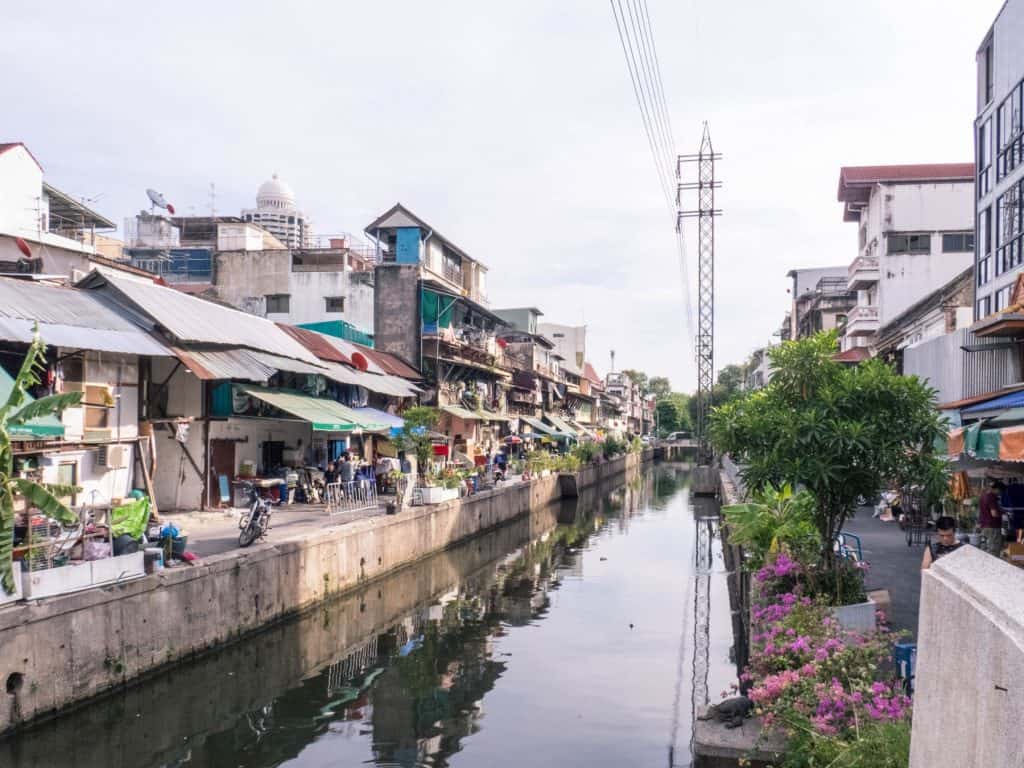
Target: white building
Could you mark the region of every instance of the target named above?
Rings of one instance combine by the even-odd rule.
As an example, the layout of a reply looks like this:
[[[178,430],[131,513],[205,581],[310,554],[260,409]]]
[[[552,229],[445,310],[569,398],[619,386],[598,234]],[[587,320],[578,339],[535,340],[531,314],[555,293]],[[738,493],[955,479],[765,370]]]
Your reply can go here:
[[[551,340],[554,344],[557,352],[566,360],[571,362],[575,368],[582,369],[586,360],[586,326],[572,326],[549,323],[539,323],[537,332]]]
[[[75,270],[88,271],[88,257],[96,255],[96,248],[85,243],[96,243],[96,230],[116,230],[116,224],[44,181],[42,167],[23,143],[13,143],[0,143],[0,272],[42,273],[70,278]]]
[[[840,172],[838,198],[843,204],[843,221],[858,223],[858,253],[848,268],[848,289],[857,291],[857,303],[849,312],[842,341],[843,352],[856,347],[874,347],[878,330],[897,318],[918,301],[949,283],[972,264],[974,244],[972,205],[974,165],[967,163],[943,164],[843,167]]]
[[[271,179],[261,185],[257,193],[257,207],[253,209],[244,209],[241,214],[244,221],[258,224],[271,233],[287,247],[296,248],[311,247],[313,243],[312,221],[297,209],[294,193],[287,183],[279,179],[276,172]]]

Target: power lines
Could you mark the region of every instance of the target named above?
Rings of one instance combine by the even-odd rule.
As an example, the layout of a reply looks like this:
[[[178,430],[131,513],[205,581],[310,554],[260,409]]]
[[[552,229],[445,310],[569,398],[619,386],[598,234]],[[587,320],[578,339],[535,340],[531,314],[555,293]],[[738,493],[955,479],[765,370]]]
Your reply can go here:
[[[658,180],[675,233],[681,276],[688,344],[692,353],[694,340],[692,308],[685,241],[681,229],[677,227],[677,200],[672,191],[678,186],[675,181],[677,155],[673,129],[665,95],[664,86],[647,0],[610,0],[620,42]]]

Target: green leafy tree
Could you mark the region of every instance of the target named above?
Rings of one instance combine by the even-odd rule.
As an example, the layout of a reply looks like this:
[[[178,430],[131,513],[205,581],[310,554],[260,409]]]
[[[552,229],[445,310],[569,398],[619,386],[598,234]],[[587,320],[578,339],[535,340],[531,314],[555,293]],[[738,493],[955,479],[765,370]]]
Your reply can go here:
[[[0,583],[7,595],[15,591],[12,560],[14,521],[14,499],[20,496],[47,516],[65,523],[74,523],[78,517],[58,499],[77,491],[74,487],[41,484],[15,476],[11,428],[79,404],[83,393],[75,392],[50,396],[32,400],[28,392],[30,388],[40,383],[40,374],[45,370],[45,346],[37,330],[7,400],[0,407]]]
[[[648,379],[648,394],[652,395],[659,401],[669,398],[672,394],[671,384],[667,377],[655,376]]]
[[[404,423],[401,433],[396,437],[395,443],[404,451],[413,453],[417,461],[417,471],[422,479],[432,452],[432,440],[431,433],[435,428],[440,418],[440,413],[438,409],[427,406],[415,406],[405,411],[402,415]]]
[[[634,386],[638,388],[642,396],[646,396],[649,392],[649,382],[646,373],[633,369],[626,369],[622,371],[631,381]]]
[[[776,373],[769,385],[718,407],[711,416],[710,433],[713,445],[743,466],[742,475],[751,492],[788,486],[807,489],[815,498],[814,522],[818,530],[822,565],[834,565],[832,542],[846,520],[855,512],[858,497],[871,497],[889,482],[926,476],[934,480],[937,466],[931,447],[946,432],[935,406],[935,392],[915,377],[902,377],[883,361],[871,360],[849,368],[832,360],[837,348],[835,331],[796,341],[787,342],[769,352]]]
[[[748,557],[746,565],[752,570],[762,567],[770,553],[787,551],[799,560],[804,560],[806,556],[815,557],[818,544],[818,535],[814,520],[814,498],[807,490],[794,494],[790,486],[786,485],[779,490],[770,487],[755,494],[753,501],[722,507],[722,513],[726,522],[730,543],[742,546]]]
[[[671,393],[667,398],[658,400],[656,407],[659,431],[662,436],[678,431],[692,431],[692,423],[690,419],[690,397],[682,393]]]

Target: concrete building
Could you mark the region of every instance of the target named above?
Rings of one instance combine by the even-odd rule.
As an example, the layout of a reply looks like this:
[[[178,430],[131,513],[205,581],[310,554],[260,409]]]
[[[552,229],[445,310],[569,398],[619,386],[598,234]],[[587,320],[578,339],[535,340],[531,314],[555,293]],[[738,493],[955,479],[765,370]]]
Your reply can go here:
[[[771,365],[768,353],[771,349],[771,346],[756,349],[752,354],[747,367],[747,375],[744,384],[744,388],[749,391],[760,389],[767,385],[770,381],[774,370]]]
[[[577,368],[582,368],[586,360],[586,325],[574,326],[540,322],[538,326],[538,332],[550,339],[554,344],[557,351],[565,360],[572,361]]]
[[[858,224],[858,253],[848,267],[847,287],[857,295],[857,305],[850,310],[842,340],[842,352],[857,347],[867,347],[872,353],[877,341],[877,332],[923,298],[946,285],[972,264],[974,241],[971,199],[973,187],[973,166],[969,163],[948,163],[944,164],[843,167],[840,172],[837,197],[843,204],[843,220]]]
[[[792,305],[788,316],[789,322],[788,334],[784,327],[782,334],[784,340],[805,338],[821,331],[840,330],[845,326],[848,314],[856,302],[856,294],[847,288],[847,268],[838,266],[789,270],[786,276],[792,279],[791,293]]]
[[[98,253],[94,244],[97,231],[116,230],[116,225],[81,202],[44,181],[43,168],[23,143],[0,143],[0,272],[43,274],[69,279],[89,271],[88,258]]]
[[[512,379],[514,367],[505,359],[504,349],[498,342],[498,331],[510,326],[486,306],[486,266],[399,203],[364,228],[376,244],[374,315],[375,347],[402,359],[424,373],[429,385],[421,398],[425,404],[435,404],[443,411],[439,429],[448,435],[455,450],[470,457],[493,448],[500,442],[502,427],[509,418],[500,412],[506,401],[504,394]]]
[[[1024,44],[1020,35],[1024,27],[1024,1],[1008,0],[999,11],[977,54],[977,111],[975,125],[977,245],[975,257],[976,285],[975,320],[981,320],[1011,304],[1014,283],[1024,267],[1022,212],[1024,201],[1024,129],[1021,124],[1024,105]]]
[[[255,209],[242,209],[242,220],[257,224],[271,233],[286,246],[292,248],[312,247],[314,239],[311,219],[298,210],[294,193],[291,187],[274,173],[272,178],[261,185],[257,193],[257,204]]]

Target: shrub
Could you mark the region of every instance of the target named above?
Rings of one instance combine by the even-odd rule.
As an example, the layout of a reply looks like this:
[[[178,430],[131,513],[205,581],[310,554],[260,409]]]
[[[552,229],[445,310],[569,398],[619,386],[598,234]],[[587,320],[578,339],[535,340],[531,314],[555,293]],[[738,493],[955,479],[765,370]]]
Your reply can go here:
[[[609,434],[602,443],[603,454],[607,460],[626,453],[628,447],[624,440],[621,440]]]
[[[600,444],[592,441],[578,443],[572,450],[572,454],[583,464],[588,464],[593,462],[601,453],[602,449]]]
[[[747,568],[756,569],[762,567],[770,554],[787,551],[799,560],[804,561],[817,555],[818,535],[813,516],[814,498],[806,490],[794,494],[790,485],[784,485],[779,491],[770,486],[756,493],[752,502],[727,506],[722,509],[730,542],[744,547]]]
[[[579,458],[571,453],[554,458],[553,467],[558,472],[574,473],[580,470],[581,463]]]

